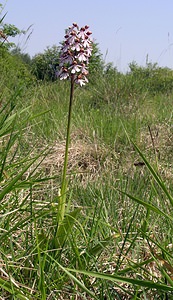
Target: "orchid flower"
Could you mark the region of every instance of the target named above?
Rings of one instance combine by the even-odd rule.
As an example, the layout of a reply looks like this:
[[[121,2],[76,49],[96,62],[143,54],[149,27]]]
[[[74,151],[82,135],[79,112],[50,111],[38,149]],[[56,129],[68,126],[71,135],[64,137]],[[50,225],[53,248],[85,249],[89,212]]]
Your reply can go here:
[[[90,38],[91,33],[92,32],[88,30],[89,26],[85,24],[85,26],[80,28],[75,22],[73,25],[67,28],[65,36],[65,40],[61,49],[59,68],[60,67],[59,73],[57,71],[57,75],[61,80],[66,79],[73,79],[75,83],[79,84],[81,86],[85,85],[88,81],[85,75],[88,75],[87,66],[89,62],[89,59],[92,53],[92,42]]]

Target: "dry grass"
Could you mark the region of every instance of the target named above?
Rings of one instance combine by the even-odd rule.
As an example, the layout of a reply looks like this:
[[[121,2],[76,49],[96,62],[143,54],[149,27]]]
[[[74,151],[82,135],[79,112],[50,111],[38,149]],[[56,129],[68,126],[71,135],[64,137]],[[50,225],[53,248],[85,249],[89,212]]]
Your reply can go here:
[[[99,145],[88,140],[84,140],[75,138],[73,139],[69,148],[68,161],[68,174],[73,175],[81,180],[79,181],[85,183],[88,180],[97,180],[101,176],[105,175],[108,171],[116,170],[117,166],[116,164],[118,160],[118,154],[114,153],[111,153],[109,148],[104,145]],[[49,154],[45,158],[41,165],[44,171],[51,176],[61,174],[63,168],[64,160],[65,145],[65,141],[57,141],[50,149]]]

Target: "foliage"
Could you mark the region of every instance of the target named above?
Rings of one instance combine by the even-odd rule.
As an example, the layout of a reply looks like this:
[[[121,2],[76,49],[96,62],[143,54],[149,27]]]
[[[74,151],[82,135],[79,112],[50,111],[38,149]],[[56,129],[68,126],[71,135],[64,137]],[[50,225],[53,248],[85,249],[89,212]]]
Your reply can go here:
[[[135,98],[137,102],[138,101],[143,98],[159,95],[168,95],[172,94],[173,90],[173,70],[167,68],[159,67],[156,63],[154,64],[149,63],[144,67],[138,65],[134,61],[129,65],[130,71],[124,74],[119,72],[111,63],[105,65],[102,72],[98,72],[93,81],[94,83],[92,102],[93,107],[99,107],[103,103],[114,104],[118,101],[127,102],[130,104]]]
[[[13,55],[4,48],[0,48],[0,76],[1,84],[5,89],[9,89],[9,91],[16,90],[16,87],[21,85],[23,88],[33,84],[35,80],[31,74],[31,73],[27,65],[23,63],[23,62],[20,57],[16,56]]]
[[[24,33],[24,31],[19,30],[15,25],[11,24],[5,24],[7,23],[3,24],[2,24],[3,26],[2,27],[3,33],[8,37],[6,38],[11,37],[16,37],[14,36],[21,34],[19,33]]]
[[[16,90],[17,86],[19,86],[26,87],[34,82],[33,77],[33,75],[32,77],[28,68],[24,62],[24,56],[25,58],[25,62],[27,55],[25,55],[19,54],[19,50],[15,51],[15,50],[8,51],[15,46],[15,44],[8,41],[9,36],[10,37],[14,37],[19,34],[23,33],[24,34],[25,32],[18,29],[15,25],[3,23],[6,15],[1,16],[0,25],[0,37],[2,41],[0,44],[0,76],[1,86],[4,90],[8,90],[10,92],[14,90]],[[3,8],[1,4],[1,10],[0,15],[2,14]],[[15,52],[15,56],[13,55]],[[2,89],[1,87],[1,93]]]
[[[4,21],[6,14],[5,14],[2,16],[1,16],[3,12],[3,7],[1,3],[0,8],[1,6],[0,15],[0,40],[2,40],[1,44],[0,42],[0,47],[3,47],[9,49],[15,46],[16,45],[12,42],[9,42],[8,39],[10,37],[14,37],[20,34],[25,34],[26,32],[25,30],[21,30],[14,25],[12,24],[8,24],[4,22]]]
[[[16,57],[17,57],[24,63],[29,67],[31,66],[31,58],[29,54],[27,53],[23,53],[21,49],[19,48],[21,47],[15,47],[15,48],[11,50],[11,54],[15,56]]]
[[[63,156],[58,149],[44,154],[42,145],[49,125],[53,146],[57,138],[57,127],[61,132],[65,126],[65,117],[69,95],[66,91],[67,87],[64,82],[57,82],[50,85],[43,85],[35,87],[35,93],[29,99],[30,107],[26,108],[25,97],[23,101],[24,110],[20,109],[19,94],[14,95],[5,107],[3,102],[0,121],[1,145],[1,190],[0,194],[1,204],[1,245],[0,249],[2,265],[1,271],[3,275],[0,281],[0,293],[8,299],[11,295],[17,299],[68,299],[68,295],[79,296],[84,298],[112,300],[116,297],[128,299],[140,299],[144,297],[154,299],[167,297],[171,299],[173,287],[172,282],[172,235],[172,198],[166,183],[170,182],[171,191],[171,180],[165,178],[165,184],[159,174],[159,170],[151,165],[136,145],[128,141],[120,120],[125,124],[134,140],[139,140],[143,148],[147,138],[147,134],[141,139],[144,133],[146,118],[143,114],[145,106],[151,109],[159,99],[150,98],[144,105],[140,102],[136,111],[133,114],[126,102],[120,110],[110,105],[105,104],[99,109],[90,109],[89,102],[91,90],[85,89],[81,97],[80,89],[75,89],[76,96],[72,145],[76,145],[78,138],[81,145],[86,140],[85,148],[86,156],[82,155],[78,159],[73,156],[76,149],[72,149],[70,154],[70,163],[68,167],[69,187],[66,196],[71,198],[71,203],[74,208],[68,212],[57,232],[57,204],[61,170],[60,164],[56,165],[56,158]],[[166,124],[170,118],[169,110],[163,114],[163,105],[156,106],[154,122],[155,126],[161,124],[160,115]],[[81,164],[86,165],[87,156],[89,165],[94,160],[90,173],[85,169],[77,169]],[[133,161],[138,158],[146,164],[142,167],[133,167]],[[145,150],[153,161],[154,157],[148,141]],[[50,168],[47,162],[45,172],[41,162],[43,158],[48,159],[50,154]],[[90,157],[87,143],[95,149]],[[164,161],[167,156],[168,145],[166,142],[164,153]],[[137,119],[138,132],[132,121]],[[71,164],[76,162],[76,168],[70,170]],[[162,103],[169,103],[168,98],[163,98]],[[52,109],[47,114],[42,114],[47,108]],[[92,170],[97,162],[99,169]],[[58,139],[58,146],[64,143]],[[106,154],[99,155],[106,148]],[[15,108],[12,103],[18,103]],[[139,156],[134,153],[135,148]],[[78,149],[77,155],[81,155]],[[163,149],[159,148],[162,154]]]
[[[138,86],[140,94],[142,92],[148,91],[152,94],[161,93],[168,93],[172,92],[173,88],[173,72],[171,69],[167,68],[158,67],[157,63],[147,63],[145,67],[138,66],[135,62],[131,62],[133,63],[129,64],[130,71],[128,75],[133,78],[134,82],[138,82]]]
[[[50,47],[46,47],[48,48],[42,53],[36,54],[32,59],[32,72],[36,77],[39,80],[54,81],[56,78],[56,70],[59,63],[59,51],[60,51],[59,47],[55,46]]]
[[[33,86],[32,79],[27,67],[22,61],[20,52],[11,53],[1,46],[0,53],[0,180],[1,185],[0,196],[1,217],[0,222],[1,233],[0,256],[1,265],[0,294],[3,299],[81,299],[111,300],[116,299],[173,299],[173,232],[172,136],[172,105],[173,93],[171,83],[172,71],[152,64],[142,68],[135,63],[130,64],[130,71],[126,74],[122,74],[111,64],[104,66],[99,58],[95,61],[96,67],[92,69],[93,80],[83,91],[78,87],[74,90],[75,96],[71,141],[68,157],[68,188],[65,193],[68,200],[65,217],[59,227],[57,223],[58,204],[60,196],[61,174],[64,156],[64,141],[69,94],[66,82],[56,81]]]
[[[172,159],[171,128],[172,121],[170,107],[172,96],[151,96],[136,102],[135,98],[123,102],[118,96],[115,103],[103,101],[99,108],[91,106],[96,86],[92,84],[81,93],[81,89],[76,87],[75,96],[71,145],[69,151],[68,177],[69,181],[67,196],[72,205],[67,205],[67,214],[61,226],[57,228],[58,189],[61,184],[61,172],[63,156],[60,146],[64,150],[64,139],[69,93],[65,82],[58,81],[50,84],[43,84],[27,89],[25,95],[11,89],[10,95],[6,94],[1,106],[0,120],[1,146],[1,190],[0,194],[1,204],[1,218],[0,225],[2,229],[0,252],[2,264],[0,286],[1,295],[5,298],[28,299],[67,299],[72,296],[95,299],[106,299],[111,300],[115,298],[136,299],[146,298],[165,299],[172,296],[172,244],[172,177],[168,176]],[[114,86],[114,78],[121,76],[112,66],[105,73],[100,82],[103,94],[111,99],[111,85]],[[123,126],[127,128],[129,135],[137,142],[153,163],[153,167],[136,145],[130,142]],[[150,141],[150,136],[146,128],[148,124],[152,125],[154,144]],[[49,145],[49,151],[44,152],[44,145]],[[110,90],[107,90],[106,81],[110,83]],[[135,161],[145,165],[134,166]],[[76,149],[77,141],[81,148]],[[126,98],[130,97],[126,90]],[[157,148],[161,155],[157,156]],[[26,99],[30,106],[27,108]],[[159,133],[155,134],[156,128]],[[170,148],[170,159],[168,155]],[[162,173],[163,180],[159,174]]]
[[[94,76],[98,75],[99,73],[103,73],[104,65],[104,64],[101,52],[100,51],[98,43],[94,42],[93,44],[93,48],[91,57],[90,58],[89,69],[89,73],[92,78],[92,80],[94,80]]]

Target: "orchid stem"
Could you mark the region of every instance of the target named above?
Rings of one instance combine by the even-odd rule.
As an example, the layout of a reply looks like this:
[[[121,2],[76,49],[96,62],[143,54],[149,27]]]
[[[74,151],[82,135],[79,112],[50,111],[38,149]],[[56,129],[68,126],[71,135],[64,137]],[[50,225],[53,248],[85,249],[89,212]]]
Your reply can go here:
[[[73,103],[74,85],[74,76],[72,76],[71,78],[71,82],[70,99],[69,105],[68,120],[67,128],[66,141],[65,154],[64,161],[64,165],[62,178],[61,193],[60,198],[59,196],[58,213],[58,223],[60,223],[63,221],[65,213],[66,198],[67,186],[67,174],[68,156],[68,152],[70,141],[70,135],[71,123],[72,109]]]

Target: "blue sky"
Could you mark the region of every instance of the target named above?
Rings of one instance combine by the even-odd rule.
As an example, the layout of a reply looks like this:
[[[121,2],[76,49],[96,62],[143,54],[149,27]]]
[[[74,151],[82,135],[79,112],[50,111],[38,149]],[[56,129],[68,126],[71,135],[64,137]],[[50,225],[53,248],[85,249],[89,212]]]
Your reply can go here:
[[[58,45],[63,40],[64,30],[74,22],[81,26],[88,24],[93,33],[93,37],[99,45],[100,50],[107,62],[112,62],[120,71],[125,72],[128,68],[130,62],[135,61],[140,65],[145,65],[147,55],[150,62],[156,62],[161,66],[165,66],[173,68],[173,0],[90,0],[84,1],[80,0],[51,0],[47,1],[41,0],[0,0],[1,3],[6,5],[4,10],[7,14],[5,22],[14,24],[21,29],[25,29],[32,25],[33,32],[25,46],[24,44],[25,38],[17,39],[24,51],[28,53],[32,56],[37,53],[44,51],[47,46]]]

